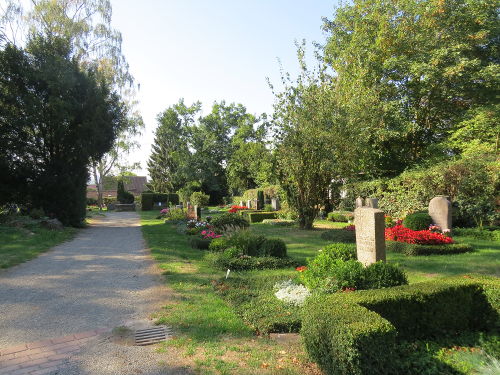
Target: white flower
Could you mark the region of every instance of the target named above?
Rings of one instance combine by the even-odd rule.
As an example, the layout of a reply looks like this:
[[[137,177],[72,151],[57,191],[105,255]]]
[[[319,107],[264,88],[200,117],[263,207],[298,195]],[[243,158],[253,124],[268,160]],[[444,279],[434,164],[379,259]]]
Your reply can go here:
[[[309,297],[311,293],[307,288],[302,285],[298,285],[292,282],[292,279],[287,281],[281,282],[274,284],[274,289],[276,290],[275,295],[277,298],[290,305],[299,306],[303,305],[307,297]]]

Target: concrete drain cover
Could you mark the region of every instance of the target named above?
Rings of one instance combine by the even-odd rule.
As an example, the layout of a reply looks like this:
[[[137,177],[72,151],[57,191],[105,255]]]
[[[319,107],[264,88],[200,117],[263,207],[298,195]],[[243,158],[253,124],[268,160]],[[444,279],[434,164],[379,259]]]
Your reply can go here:
[[[153,328],[141,329],[135,330],[135,345],[140,346],[150,345],[161,342],[166,340],[170,333],[165,326],[157,326]]]

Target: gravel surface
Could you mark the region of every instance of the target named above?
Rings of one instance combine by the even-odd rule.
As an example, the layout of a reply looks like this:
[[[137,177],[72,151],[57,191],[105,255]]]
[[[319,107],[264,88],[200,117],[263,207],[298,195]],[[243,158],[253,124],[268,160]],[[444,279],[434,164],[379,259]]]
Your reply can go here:
[[[146,249],[141,233],[139,217],[135,212],[108,213],[105,217],[97,217],[89,228],[81,230],[73,240],[62,244],[33,260],[0,273],[0,348],[102,328],[111,328],[127,325],[134,321],[147,319],[165,296],[160,283],[160,278]],[[113,343],[105,336],[95,340],[64,369],[56,374],[180,374],[183,369],[171,369],[166,365],[157,363],[161,359],[153,352],[154,347],[139,347],[125,346]]]

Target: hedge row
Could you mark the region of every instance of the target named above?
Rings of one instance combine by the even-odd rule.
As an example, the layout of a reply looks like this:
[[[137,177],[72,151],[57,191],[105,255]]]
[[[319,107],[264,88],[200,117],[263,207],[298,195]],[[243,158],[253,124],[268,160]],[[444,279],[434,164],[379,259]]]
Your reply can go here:
[[[240,211],[244,218],[245,217],[251,223],[257,223],[261,222],[266,219],[276,219],[278,215],[274,212],[251,211],[245,211],[247,210],[243,211]]]
[[[460,243],[437,245],[430,245],[412,244],[400,242],[392,241],[386,241],[386,249],[393,252],[402,253],[409,256],[424,255],[439,254],[437,255],[452,254],[457,254],[474,251],[474,248],[469,244],[464,243]]]
[[[164,206],[173,205],[179,205],[179,198],[178,194],[158,193],[141,193],[141,200],[142,210],[144,211],[153,210],[154,203],[161,202]]]
[[[301,333],[307,350],[310,356],[326,374],[398,374],[398,363],[394,357],[397,341],[404,340],[426,339],[468,331],[482,331],[493,330],[498,327],[500,308],[500,284],[499,280],[473,279],[443,279],[436,281],[384,289],[372,290],[312,297],[306,303],[303,316]]]

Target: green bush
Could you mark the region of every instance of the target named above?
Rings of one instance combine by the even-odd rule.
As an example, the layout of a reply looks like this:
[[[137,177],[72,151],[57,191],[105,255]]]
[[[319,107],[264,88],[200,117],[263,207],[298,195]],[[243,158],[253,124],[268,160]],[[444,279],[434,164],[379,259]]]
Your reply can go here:
[[[257,195],[257,200],[258,208],[261,209],[264,207],[264,203],[265,201],[264,196],[264,192],[262,190],[258,190]]]
[[[210,223],[216,231],[220,232],[224,232],[229,230],[242,229],[249,227],[249,223],[246,219],[239,215],[235,213],[225,213],[221,215],[211,219]]]
[[[381,261],[374,263],[365,268],[365,278],[364,285],[363,289],[376,289],[385,288],[403,285],[407,285],[408,281],[405,273],[401,269],[396,266],[392,264]]]
[[[349,218],[345,215],[339,212],[329,212],[327,216],[327,220],[334,222],[348,222],[349,220]]]
[[[153,210],[154,203],[162,202],[162,206],[177,205],[179,204],[179,198],[178,194],[170,193],[171,194],[166,193],[162,193],[143,192],[141,195],[141,206],[143,211]]]
[[[265,204],[263,208],[264,211],[271,212],[273,211],[273,206],[270,204]]]
[[[211,239],[205,239],[198,237],[193,237],[189,239],[189,242],[191,247],[196,249],[205,250],[209,249],[210,243],[211,243]]]
[[[250,211],[241,211],[244,218],[245,217],[249,219],[247,220],[251,223],[257,223],[261,222],[266,219],[274,219],[278,218],[276,212],[262,212],[258,211],[254,212]]]
[[[409,340],[433,338],[445,335],[454,335],[460,332],[490,330],[498,327],[500,307],[500,284],[498,280],[442,279],[435,281],[391,288],[316,296],[308,299],[304,308],[301,333],[306,349],[310,356],[326,374],[400,374],[397,361],[394,356],[396,344],[400,340]]]
[[[328,241],[342,243],[354,243],[356,242],[355,231],[350,231],[342,229],[332,229],[330,230],[325,231],[321,234],[321,238]]]
[[[212,240],[209,247],[209,250],[213,252],[222,252],[225,250],[230,247],[229,240],[225,237],[220,237]]]
[[[281,258],[287,257],[287,247],[284,241],[280,239],[266,239],[260,246],[259,252],[261,256],[271,256]]]
[[[125,204],[129,204],[133,203],[135,198],[134,197],[131,193],[125,190],[124,185],[124,183],[122,180],[118,181],[117,192],[117,199],[119,203]]]
[[[269,224],[271,225],[288,227],[295,225],[297,223],[293,220],[275,219],[265,219],[261,222],[264,224]]]
[[[252,256],[262,256],[261,249],[262,244],[266,241],[265,237],[261,235],[257,235],[247,230],[241,230],[231,234],[228,238],[228,242],[230,246],[239,249],[243,255]]]
[[[184,210],[180,208],[172,208],[174,209],[170,209],[169,212],[166,217],[166,221],[181,221],[186,220],[186,214]]]
[[[453,254],[457,254],[474,251],[474,248],[469,244],[464,243],[460,243],[437,245],[430,245],[412,244],[394,241],[386,241],[386,250],[398,253],[402,253],[409,256],[426,255],[430,255],[434,254],[438,255]]]
[[[404,227],[411,229],[415,231],[425,230],[429,229],[429,226],[434,222],[428,213],[420,212],[410,214],[405,217],[402,223]]]
[[[190,197],[190,203],[194,206],[202,207],[206,207],[207,206],[209,202],[210,196],[205,194],[201,192],[193,192]]]
[[[257,270],[268,269],[277,269],[294,267],[298,264],[292,258],[263,257],[254,257],[245,255],[233,256],[239,253],[239,249],[235,248],[230,248],[222,253],[211,253],[205,257],[213,267],[221,270],[225,270],[229,269],[233,271]]]
[[[500,241],[500,230],[496,229],[490,230],[483,228],[453,228],[453,236],[458,236],[471,237],[475,239],[481,240],[492,241]]]

